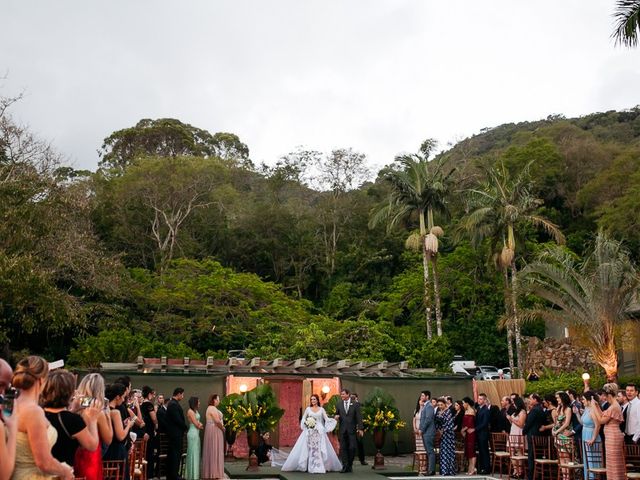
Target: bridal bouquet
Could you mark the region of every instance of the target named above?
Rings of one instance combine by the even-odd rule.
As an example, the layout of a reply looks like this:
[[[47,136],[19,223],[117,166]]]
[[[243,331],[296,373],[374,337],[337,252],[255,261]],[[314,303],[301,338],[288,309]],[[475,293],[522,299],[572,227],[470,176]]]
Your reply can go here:
[[[304,422],[304,424],[307,428],[312,429],[316,427],[316,420],[312,417],[307,417]]]

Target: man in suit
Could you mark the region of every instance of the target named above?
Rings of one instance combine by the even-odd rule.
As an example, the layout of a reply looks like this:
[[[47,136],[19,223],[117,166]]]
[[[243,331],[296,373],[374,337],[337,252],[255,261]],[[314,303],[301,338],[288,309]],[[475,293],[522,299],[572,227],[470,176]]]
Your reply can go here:
[[[172,399],[168,403],[165,418],[165,428],[168,440],[167,465],[167,480],[177,480],[183,447],[183,437],[187,427],[183,410],[179,402],[184,399],[184,389],[179,387],[174,390]]]
[[[486,394],[482,393],[478,395],[478,404],[479,406],[476,417],[476,436],[478,447],[478,474],[488,474],[490,470],[489,439],[490,412],[488,400]]]
[[[355,403],[351,401],[350,391],[347,389],[342,389],[340,393],[342,401],[337,403],[335,419],[339,421],[339,439],[341,460],[343,467],[340,473],[346,473],[351,472],[357,446],[357,435],[362,437],[364,428],[363,429],[362,417],[359,403]]]
[[[427,390],[421,392],[420,400],[425,402],[420,415],[419,429],[422,435],[423,441],[428,459],[428,476],[435,475],[435,452],[434,448],[435,432],[435,411],[431,403],[431,392]]]
[[[545,422],[545,414],[542,407],[542,398],[536,393],[530,395],[530,410],[527,416],[523,430],[523,435],[526,435],[530,446],[532,444],[532,437],[542,435],[540,428]],[[533,480],[533,474],[535,465],[534,461],[533,448],[528,448],[528,480]]]

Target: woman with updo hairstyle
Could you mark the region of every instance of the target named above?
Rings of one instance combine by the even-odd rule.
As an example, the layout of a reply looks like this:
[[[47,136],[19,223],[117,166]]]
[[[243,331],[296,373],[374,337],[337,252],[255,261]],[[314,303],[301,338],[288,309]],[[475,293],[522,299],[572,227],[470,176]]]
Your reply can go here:
[[[606,476],[608,480],[626,480],[624,453],[623,442],[624,444],[624,435],[620,428],[620,424],[623,420],[623,416],[620,405],[617,401],[618,386],[614,383],[607,383],[602,388],[610,405],[611,406],[603,412],[598,401],[591,401],[592,408],[591,413],[597,423],[604,426],[606,468],[607,472]]]
[[[58,476],[62,480],[73,480],[74,474],[72,466],[59,461],[52,455],[51,450],[57,440],[58,434],[56,430],[46,418],[44,410],[39,406],[38,401],[44,387],[49,369],[48,364],[43,358],[36,356],[29,356],[19,362],[16,367],[12,381],[12,386],[20,390],[20,395],[15,401],[15,409],[18,415],[18,428],[16,454],[16,462],[12,480],[34,480],[47,479]]]
[[[221,479],[225,478],[224,469],[224,435],[225,429],[223,421],[223,413],[217,408],[220,402],[220,398],[218,394],[212,394],[209,398],[208,406],[206,410],[205,419],[205,428],[202,455],[202,466],[201,477],[205,479]]]
[[[40,397],[40,404],[44,408],[46,418],[58,433],[56,442],[52,448],[51,454],[60,461],[73,466],[76,452],[80,446],[90,451],[95,451],[98,446],[97,418],[101,411],[94,400],[79,413],[68,411],[68,407],[75,392],[75,376],[67,370],[60,369],[49,372],[47,379]]]
[[[101,410],[97,420],[97,428],[99,440],[99,447],[92,451],[81,447],[77,449],[74,464],[74,469],[77,477],[83,477],[87,480],[102,480],[103,476],[102,465],[102,453],[111,443],[113,436],[113,429],[105,396],[105,385],[103,377],[97,373],[91,373],[82,378],[76,392],[77,396],[76,403],[77,408],[82,408],[83,399],[94,399],[96,406],[100,406]]]

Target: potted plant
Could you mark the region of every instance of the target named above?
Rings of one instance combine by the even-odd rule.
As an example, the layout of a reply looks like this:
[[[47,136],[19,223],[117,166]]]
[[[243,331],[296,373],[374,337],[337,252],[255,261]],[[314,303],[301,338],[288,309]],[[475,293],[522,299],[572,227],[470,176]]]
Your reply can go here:
[[[406,424],[401,418],[394,399],[388,392],[376,387],[370,392],[362,406],[362,413],[363,423],[365,430],[372,433],[374,444],[377,450],[373,468],[380,469],[384,469],[384,457],[381,452],[387,431],[394,431],[403,428]]]
[[[233,421],[235,422],[237,430],[247,430],[247,440],[250,451],[249,465],[247,470],[257,470],[258,464],[255,452],[258,446],[260,433],[272,430],[277,424],[284,413],[283,409],[279,408],[275,395],[270,385],[264,384],[239,396],[236,404],[234,404],[234,411]]]
[[[225,423],[225,440],[227,444],[227,448],[225,454],[225,461],[232,461],[235,459],[233,455],[233,444],[235,443],[238,432],[241,431],[240,425],[236,416],[237,407],[243,397],[239,394],[229,394],[220,401],[220,410],[223,414]]]

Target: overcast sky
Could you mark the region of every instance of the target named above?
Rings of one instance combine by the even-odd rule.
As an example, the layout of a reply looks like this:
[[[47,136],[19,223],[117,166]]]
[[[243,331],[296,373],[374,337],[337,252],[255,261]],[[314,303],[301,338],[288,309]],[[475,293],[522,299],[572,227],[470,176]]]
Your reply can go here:
[[[95,169],[102,140],[115,130],[132,126],[142,118],[172,117],[212,132],[234,132],[249,146],[254,163],[272,163],[299,145],[323,151],[346,146],[365,153],[373,167],[388,164],[399,152],[415,152],[424,138],[435,137],[442,147],[478,132],[481,128],[561,114],[576,116],[613,109],[625,109],[640,104],[640,51],[615,47],[610,37],[615,0],[464,0],[229,0],[175,1],[0,0],[0,70],[9,76],[0,86],[0,96],[26,92],[26,98],[13,108],[13,115],[56,146],[74,167]]]

